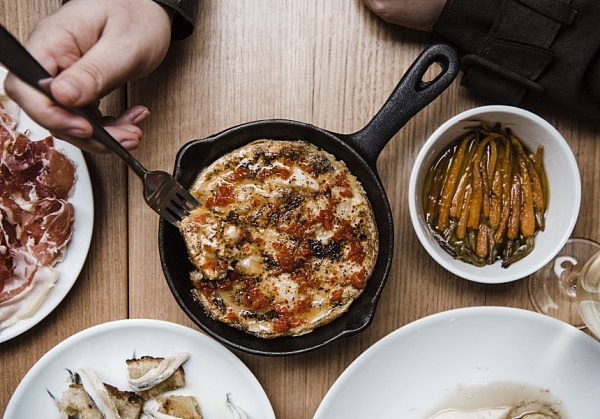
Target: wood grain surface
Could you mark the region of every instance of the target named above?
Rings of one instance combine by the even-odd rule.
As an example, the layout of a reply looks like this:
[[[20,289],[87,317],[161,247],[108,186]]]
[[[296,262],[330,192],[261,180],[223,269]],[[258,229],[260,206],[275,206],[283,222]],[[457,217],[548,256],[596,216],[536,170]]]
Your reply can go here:
[[[105,111],[114,112],[134,104],[146,104],[152,115],[143,123],[144,141],[135,154],[148,168],[172,171],[177,150],[189,140],[206,137],[240,123],[267,118],[286,118],[305,122],[339,133],[352,133],[362,128],[379,109],[409,66],[424,48],[438,40],[434,35],[407,30],[384,23],[368,11],[359,0],[202,0],[196,30],[190,38],[173,44],[164,63],[153,73],[111,94],[104,102]],[[425,140],[441,123],[463,110],[489,103],[465,90],[458,81],[404,126],[385,148],[378,161],[378,170],[391,204],[395,231],[395,252],[391,272],[371,326],[359,335],[334,342],[322,349],[302,355],[279,358],[262,357],[233,351],[260,380],[279,419],[311,418],[333,382],[358,355],[382,337],[409,322],[440,311],[467,306],[498,305],[533,309],[527,294],[526,280],[495,286],[470,282],[452,275],[436,264],[420,245],[410,222],[407,202],[408,180],[414,159]],[[44,353],[68,336],[93,325],[121,318],[156,318],[196,327],[182,312],[169,291],[160,266],[157,242],[158,217],[144,204],[140,181],[113,155],[86,155],[93,185],[95,213],[94,235],[87,262],[73,289],[56,310],[38,325],[20,336],[1,344],[0,412],[4,410],[19,381]],[[600,170],[599,127],[566,111],[548,107],[533,109],[562,132],[577,158],[582,178],[582,206],[574,234],[600,241]],[[28,0],[0,3],[0,22],[23,41],[38,19],[59,7],[59,1]]]

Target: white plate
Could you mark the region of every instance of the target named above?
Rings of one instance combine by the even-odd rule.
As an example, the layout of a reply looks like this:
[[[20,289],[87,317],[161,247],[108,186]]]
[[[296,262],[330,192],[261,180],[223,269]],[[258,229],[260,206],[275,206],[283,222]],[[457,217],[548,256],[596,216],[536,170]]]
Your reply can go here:
[[[443,312],[418,320],[399,329],[380,340],[357,358],[341,375],[326,395],[315,415],[314,419],[357,418],[415,418],[424,419],[435,413],[440,402],[459,387],[491,384],[495,382],[511,382],[546,389],[561,402],[567,417],[581,419],[596,419],[600,410],[600,343],[584,333],[565,323],[531,311],[500,307],[474,307]]]
[[[94,214],[93,194],[88,170],[82,152],[77,148],[61,140],[55,140],[55,147],[69,157],[76,164],[76,181],[73,194],[69,201],[74,207],[75,215],[72,239],[67,248],[64,260],[54,265],[59,274],[55,287],[49,292],[45,301],[31,317],[21,320],[14,325],[0,331],[0,343],[15,337],[25,332],[41,321],[55,309],[66,296],[76,281],[86,259],[92,237]],[[24,112],[20,111],[17,130],[22,132],[26,130],[30,131],[29,138],[36,140],[44,138],[49,135],[48,131],[41,127],[29,118]],[[6,75],[6,70],[0,66],[0,84],[2,84]]]
[[[127,390],[126,367],[125,360],[137,355],[168,356],[176,352],[190,352],[190,357],[183,366],[186,378],[186,386],[176,392],[196,396],[205,419],[232,418],[225,404],[226,394],[231,394],[232,402],[245,411],[250,419],[266,419],[275,418],[271,405],[261,385],[247,367],[232,353],[217,342],[195,330],[176,324],[158,320],[130,319],[110,322],[89,328],[74,335],[59,344],[42,357],[23,378],[8,404],[4,419],[58,417],[58,411],[47,391],[58,397],[68,386],[68,369],[72,370],[84,367],[92,369],[100,379],[123,390]]]

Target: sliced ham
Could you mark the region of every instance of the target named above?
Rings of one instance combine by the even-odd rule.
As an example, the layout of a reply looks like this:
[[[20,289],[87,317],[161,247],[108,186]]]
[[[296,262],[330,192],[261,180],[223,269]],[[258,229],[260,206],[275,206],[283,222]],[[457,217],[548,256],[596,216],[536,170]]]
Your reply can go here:
[[[30,285],[39,266],[36,259],[23,250],[12,251],[11,264],[12,268],[10,274],[6,280],[1,294],[0,295],[0,304],[2,304],[13,299],[23,293]]]
[[[42,266],[35,266],[28,281],[20,288],[20,292],[11,298],[0,303],[0,330],[13,325],[20,320],[30,317],[41,305],[56,282],[58,275],[54,268]]]
[[[72,161],[54,148],[53,137],[48,137],[38,141],[31,141],[23,134],[17,134],[13,140],[5,143],[5,152],[0,162],[4,169],[6,181],[23,185],[27,185],[27,192],[31,193],[31,183],[35,183],[35,191],[38,197],[55,197],[65,199],[71,195],[75,179],[75,167]]]
[[[0,145],[2,145],[4,140],[9,138],[14,137],[15,131],[18,121],[18,115],[19,109],[17,105],[2,94],[4,92],[0,92]]]
[[[7,109],[0,99],[0,330],[35,312],[57,280],[57,272],[51,267],[61,258],[71,238],[74,220],[74,207],[66,200],[71,196],[75,182],[75,166],[69,158],[54,148],[54,141],[51,136],[38,141],[31,141],[26,134],[17,132],[13,108]]]
[[[45,165],[36,180],[39,184],[39,196],[52,196],[63,199],[66,199],[71,196],[76,177],[74,164],[69,158],[60,152],[53,148],[49,147],[46,151],[45,156]]]
[[[9,279],[12,274],[13,269],[12,264],[12,258],[10,257],[8,244],[4,232],[4,230],[0,222],[0,296],[2,293],[6,283]]]
[[[74,210],[72,205],[68,202],[62,199],[50,198],[46,198],[36,203],[31,213],[25,213],[21,220],[22,227],[20,240],[23,247],[32,255],[36,258],[39,264],[48,266],[52,265],[55,260],[60,257],[71,237],[74,218]]]

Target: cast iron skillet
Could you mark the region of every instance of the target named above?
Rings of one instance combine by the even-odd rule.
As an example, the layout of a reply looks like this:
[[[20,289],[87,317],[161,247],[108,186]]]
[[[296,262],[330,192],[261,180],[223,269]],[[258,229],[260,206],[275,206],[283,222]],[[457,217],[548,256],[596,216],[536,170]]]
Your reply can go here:
[[[269,339],[259,338],[212,319],[206,315],[200,305],[192,298],[189,274],[194,268],[189,261],[185,244],[177,228],[161,219],[159,227],[159,249],[162,267],[169,286],[178,303],[190,318],[204,331],[221,342],[233,348],[253,354],[272,356],[298,354],[321,347],[338,338],[355,334],[363,330],[370,324],[381,292],[389,272],[393,254],[393,235],[392,218],[388,200],[376,170],[376,161],[382,149],[405,123],[446,89],[456,76],[458,69],[458,59],[454,50],[445,44],[436,44],[425,50],[411,66],[381,109],[364,128],[353,134],[338,134],[301,122],[289,120],[260,120],[239,125],[207,138],[186,143],[178,152],[175,164],[174,175],[184,187],[190,187],[200,171],[221,156],[256,139],[291,140],[303,140],[314,144],[342,160],[362,184],[373,208],[379,232],[379,253],[375,268],[363,292],[351,305],[348,311],[330,323],[302,336]],[[423,82],[424,73],[436,62],[442,69],[432,81]]]

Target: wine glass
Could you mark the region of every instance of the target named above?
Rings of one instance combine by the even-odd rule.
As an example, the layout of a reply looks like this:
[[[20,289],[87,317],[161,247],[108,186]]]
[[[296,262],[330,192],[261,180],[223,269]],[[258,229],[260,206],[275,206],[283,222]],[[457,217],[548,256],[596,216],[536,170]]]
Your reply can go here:
[[[598,337],[600,337],[600,243],[584,238],[570,238],[560,252],[547,264],[529,277],[528,285],[530,298],[536,310],[542,313],[559,319],[581,329],[587,328]]]

